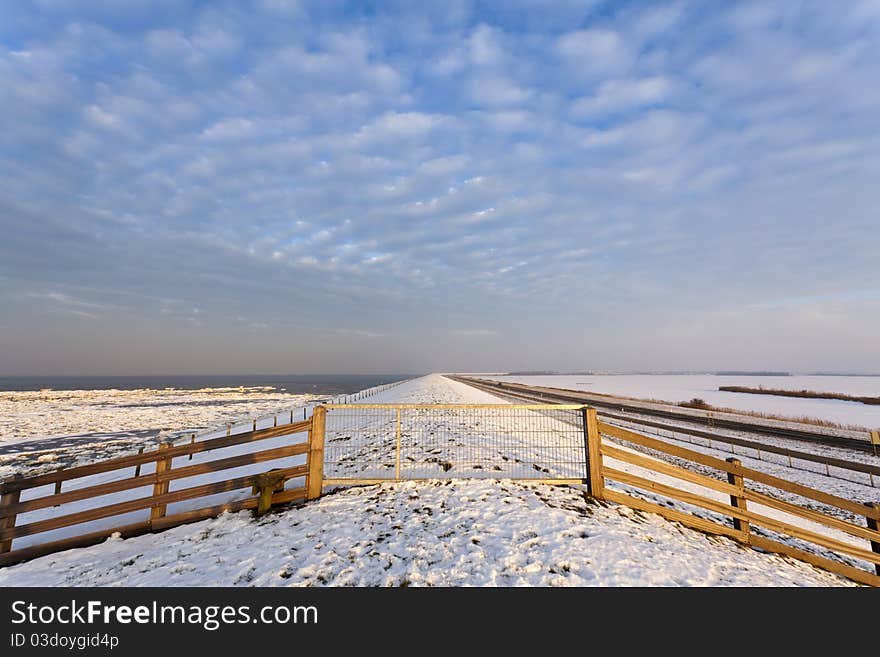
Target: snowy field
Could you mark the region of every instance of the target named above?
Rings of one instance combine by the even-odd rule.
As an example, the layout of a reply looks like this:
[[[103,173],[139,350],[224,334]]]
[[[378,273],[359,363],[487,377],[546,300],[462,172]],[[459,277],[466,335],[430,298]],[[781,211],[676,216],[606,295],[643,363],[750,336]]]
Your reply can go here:
[[[832,392],[863,396],[880,396],[880,377],[866,376],[816,376],[676,375],[582,375],[514,376],[480,375],[486,378],[529,385],[555,387],[612,395],[677,403],[699,398],[714,406],[771,414],[793,418],[810,417],[841,424],[858,426],[873,429],[880,428],[880,406],[846,401],[798,398],[718,391],[719,386],[739,386]]]
[[[264,387],[239,388],[99,390],[0,391],[0,478],[16,473],[33,474],[42,470],[77,465],[121,455],[174,436],[276,413],[288,413],[292,408],[301,419],[302,408],[317,397],[313,395],[291,394]]]
[[[246,417],[254,417],[301,405],[313,396],[290,394],[266,387],[236,388],[207,388],[195,390],[172,389],[0,391],[0,441],[39,437],[94,433],[119,433],[131,431],[187,431],[225,422],[234,422]]]
[[[626,507],[586,501],[582,487],[554,487],[503,480],[486,479],[466,481],[433,480],[334,490],[318,501],[253,520],[248,511],[129,540],[111,539],[100,545],[53,555],[0,570],[0,585],[199,585],[504,585],[715,586],[846,586],[852,583],[798,561],[745,549],[728,539],[711,537]],[[373,403],[499,403],[493,396],[433,374],[404,384],[368,400]]]

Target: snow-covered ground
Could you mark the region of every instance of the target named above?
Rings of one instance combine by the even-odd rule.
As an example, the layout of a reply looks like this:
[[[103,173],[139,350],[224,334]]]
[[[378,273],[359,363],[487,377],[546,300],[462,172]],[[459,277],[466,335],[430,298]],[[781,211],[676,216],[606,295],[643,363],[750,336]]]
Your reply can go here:
[[[217,427],[278,413],[288,420],[291,409],[302,420],[304,407],[317,398],[313,395],[292,394],[265,387],[238,388],[101,390],[0,391],[0,479],[16,473],[34,474],[42,470],[73,466],[126,454],[181,434],[203,431],[207,427]]]
[[[582,487],[558,487],[491,479],[457,481],[439,480],[393,483],[332,491],[318,501],[253,520],[247,511],[129,540],[111,539],[100,545],[56,554],[0,570],[0,585],[401,585],[834,586],[851,585],[849,581],[794,560],[744,549],[729,539],[712,537],[622,506],[586,501]],[[499,403],[493,396],[433,374],[404,384],[368,400],[375,403]]]
[[[810,376],[684,375],[560,375],[510,376],[484,375],[484,378],[540,386],[556,387],[643,399],[650,399],[675,403],[699,398],[714,406],[764,413],[793,418],[809,417],[846,425],[854,425],[873,429],[880,428],[880,406],[836,400],[797,398],[718,391],[719,386],[742,386],[832,392],[862,396],[880,396],[880,376]]]
[[[207,388],[195,390],[172,389],[0,391],[0,442],[26,438],[95,433],[106,434],[149,430],[158,432],[194,430],[208,426],[267,414],[301,405],[313,396],[292,394],[265,387]]]
[[[0,569],[0,586],[400,586],[404,585],[471,586],[846,586],[849,582],[801,563],[742,549],[729,540],[711,538],[626,507],[589,503],[579,490],[504,481],[473,480],[464,482],[408,482],[350,489],[326,496],[317,502],[255,520],[244,512],[129,540],[110,539],[101,545],[52,555],[21,565]]]
[[[647,435],[658,436],[667,441],[674,441],[689,449],[706,453],[721,458],[736,456],[749,466],[777,476],[855,500],[880,500],[880,477],[853,470],[823,464],[793,457],[790,466],[788,456],[754,448],[726,444],[720,441],[663,428],[658,428],[618,419],[608,419],[607,422]],[[758,435],[736,430],[714,427],[711,432],[718,435],[747,439],[761,444],[786,448],[811,454],[857,463],[880,466],[880,457],[868,452],[785,438],[777,438],[764,434]],[[676,420],[673,426],[685,428],[689,427],[706,431],[706,425],[698,425]],[[629,414],[634,417],[651,421],[658,418]]]

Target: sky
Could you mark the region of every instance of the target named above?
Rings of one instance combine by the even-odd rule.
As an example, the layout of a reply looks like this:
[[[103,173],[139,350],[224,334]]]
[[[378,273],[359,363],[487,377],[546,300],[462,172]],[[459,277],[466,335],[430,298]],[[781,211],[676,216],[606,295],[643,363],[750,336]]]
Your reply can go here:
[[[434,3],[301,1],[39,0],[0,3],[0,374],[336,373],[524,370],[755,370],[880,372],[880,4],[879,0],[760,2],[447,1]]]

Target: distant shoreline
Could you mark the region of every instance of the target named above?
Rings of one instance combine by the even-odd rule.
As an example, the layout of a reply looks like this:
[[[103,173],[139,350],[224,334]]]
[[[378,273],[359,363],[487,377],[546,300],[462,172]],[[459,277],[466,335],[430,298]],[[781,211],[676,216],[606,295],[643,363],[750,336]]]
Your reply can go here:
[[[620,372],[598,371],[573,371],[569,372],[557,371],[514,371],[503,373],[490,373],[495,376],[755,376],[778,377],[811,376],[840,377],[880,377],[880,373],[813,372],[761,371],[713,371],[709,372],[691,371]]]
[[[719,391],[727,392],[766,395],[815,399],[822,399],[857,402],[870,405],[880,405],[880,397],[858,396],[832,392],[819,392],[805,389],[799,390],[774,389],[761,387],[733,386],[719,386]]]
[[[153,375],[91,376],[0,376],[0,391],[7,392],[37,391],[47,389],[58,391],[83,390],[110,390],[162,389],[195,390],[209,388],[261,388],[296,394],[350,394],[364,389],[413,377],[413,374],[359,374],[241,375]]]

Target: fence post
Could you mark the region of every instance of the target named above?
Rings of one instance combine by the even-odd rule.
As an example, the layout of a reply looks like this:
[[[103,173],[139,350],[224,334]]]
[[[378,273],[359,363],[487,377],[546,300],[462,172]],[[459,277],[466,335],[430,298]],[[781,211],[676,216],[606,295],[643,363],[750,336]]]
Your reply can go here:
[[[140,476],[141,468],[142,463],[138,463],[135,468],[134,474],[134,478]],[[144,450],[144,447],[140,447],[138,451],[139,455],[143,454]]]
[[[598,418],[596,409],[589,408],[585,410],[585,427],[587,436],[589,479],[588,488],[590,494],[595,498],[600,499],[604,499],[604,478],[602,472],[602,466],[600,450],[601,437],[598,425]]]
[[[397,410],[396,429],[396,455],[395,478],[396,481],[400,481],[401,459],[401,410],[398,406]]]
[[[878,521],[876,518],[866,517],[866,523],[868,528],[874,531],[878,531]],[[880,541],[875,541],[871,540],[871,548],[874,553],[880,554]],[[880,504],[866,502],[865,505],[866,506],[876,511],[876,510],[880,509]],[[880,577],[880,564],[875,564],[875,573]]]
[[[259,493],[258,502],[256,513],[258,517],[264,515],[270,510],[272,503],[272,498],[274,493],[284,491],[284,474],[276,469],[257,475],[254,485],[255,492]]]
[[[21,492],[20,490],[14,490],[10,492],[6,492],[2,487],[3,493],[0,497],[0,510],[19,503]],[[17,513],[4,517],[0,518],[0,530],[11,529],[15,527]],[[0,541],[0,554],[11,551],[12,547],[13,539],[9,539]],[[14,478],[22,478],[22,475],[17,473]]]
[[[156,476],[164,473],[171,469],[171,459],[167,458],[163,458],[156,461]],[[153,497],[166,494],[169,488],[169,480],[154,482]],[[151,508],[150,518],[151,520],[159,519],[165,516],[167,504],[159,504]],[[170,448],[170,444],[164,443],[157,446],[160,453]]]
[[[746,509],[746,499],[744,496],[744,480],[742,475],[727,472],[728,483],[736,487],[742,493],[739,495],[730,495],[730,502],[732,507],[745,511]],[[733,526],[735,530],[743,533],[742,541],[748,545],[750,542],[750,522],[733,517]],[[730,457],[725,460],[736,466],[741,466],[741,461],[736,458]]]
[[[318,406],[313,409],[311,427],[309,434],[309,441],[307,487],[307,500],[318,499],[321,495],[323,482],[323,469],[325,428],[326,424],[326,407]]]

